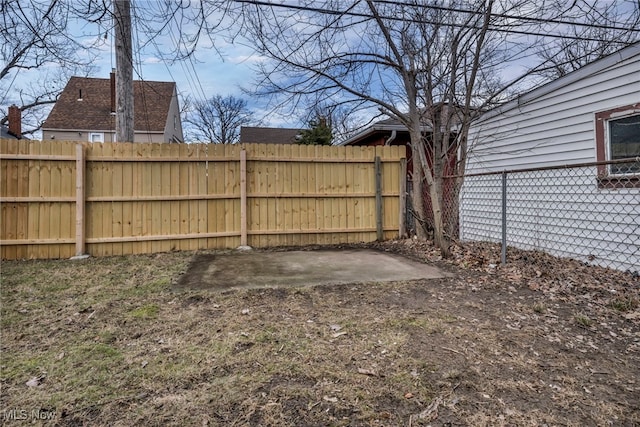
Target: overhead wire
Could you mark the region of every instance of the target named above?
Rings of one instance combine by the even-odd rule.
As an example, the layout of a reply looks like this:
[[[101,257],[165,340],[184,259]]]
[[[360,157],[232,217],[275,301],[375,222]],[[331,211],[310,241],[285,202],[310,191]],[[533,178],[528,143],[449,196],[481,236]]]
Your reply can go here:
[[[195,92],[199,91],[198,96],[202,95],[201,101],[205,102],[207,98],[197,71],[193,62],[193,55],[188,55],[187,59],[188,63],[186,67],[181,60],[181,65],[193,83],[193,87],[195,87]],[[169,34],[172,41],[175,45],[178,50],[180,46],[179,39],[174,32],[174,28],[171,24],[169,27]],[[172,18],[177,27],[179,28],[179,24],[175,15]]]
[[[132,65],[139,78],[140,86],[140,93],[143,109],[143,116],[147,126],[147,134],[148,142],[152,142],[151,131],[151,127],[149,115],[149,111],[146,94],[146,87],[148,87],[152,90],[156,91],[151,85],[146,83],[142,73],[142,62],[140,44],[140,40],[138,32],[138,26],[139,18],[136,11],[137,7],[134,0],[131,0],[132,10],[132,47],[134,44],[134,37],[136,47],[135,51],[137,56],[137,63],[140,70],[136,69],[135,62]],[[134,110],[134,118],[135,116],[135,108]],[[134,135],[135,133],[135,126],[134,128]],[[134,93],[135,91],[135,85],[134,87]]]
[[[615,25],[613,26],[601,24],[587,23],[573,21],[569,21],[550,18],[543,18],[520,16],[512,15],[501,13],[491,13],[490,15],[494,17],[541,23],[547,23],[568,25],[610,30],[631,31],[640,32],[640,28],[635,28],[623,27]],[[375,0],[376,3],[404,6],[409,6],[442,11],[475,14],[482,14],[481,11],[441,6],[434,4],[409,4],[391,0]]]
[[[268,1],[256,0],[231,0],[237,3],[252,4],[252,5],[312,12],[324,14],[349,16],[370,19],[374,19],[373,15],[362,12],[343,11],[318,7],[280,3],[273,3]],[[613,41],[600,38],[544,32],[528,31],[496,27],[494,26],[491,31],[513,34],[556,38],[577,40],[603,42],[613,42],[624,44],[626,43],[622,41]],[[380,17],[385,20],[401,22],[408,22],[420,24],[439,25],[459,28],[482,29],[479,27],[471,26],[460,24],[427,20],[419,18],[412,18],[396,16],[381,15]],[[441,7],[442,10],[453,12],[478,13],[482,12],[460,9]],[[586,27],[615,29],[619,27],[611,27],[593,24],[581,24]],[[630,28],[623,27],[624,31],[640,31],[640,29]],[[525,19],[528,17],[520,17],[514,16],[510,19]],[[573,25],[572,21],[566,21],[565,24]],[[395,2],[398,5],[406,5],[408,4]],[[427,4],[423,7],[429,7]]]

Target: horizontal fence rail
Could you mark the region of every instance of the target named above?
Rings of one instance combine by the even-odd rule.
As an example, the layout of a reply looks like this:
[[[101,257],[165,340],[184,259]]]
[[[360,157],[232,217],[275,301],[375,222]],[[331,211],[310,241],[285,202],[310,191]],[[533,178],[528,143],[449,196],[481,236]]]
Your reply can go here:
[[[113,143],[95,144],[53,141],[0,140],[0,159],[1,255],[3,259],[42,258],[63,258],[86,253],[97,256],[215,248],[232,248],[242,245],[261,247],[292,245],[348,243],[395,237],[403,231],[404,181],[406,166],[404,147],[331,147],[273,144],[218,145],[214,144],[145,144]]]
[[[466,174],[459,198],[459,235],[461,240],[502,242],[504,263],[507,259],[506,247],[511,246],[527,250],[541,250],[556,256],[572,258],[591,264],[626,271],[640,273],[640,160],[633,159],[621,161],[592,163],[549,168],[540,168],[487,173]]]

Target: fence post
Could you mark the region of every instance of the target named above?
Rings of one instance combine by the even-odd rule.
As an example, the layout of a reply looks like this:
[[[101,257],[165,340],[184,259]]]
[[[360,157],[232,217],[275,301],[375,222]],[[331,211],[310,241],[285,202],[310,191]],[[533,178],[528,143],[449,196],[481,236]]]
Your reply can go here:
[[[400,185],[399,216],[399,238],[403,238],[406,234],[406,192],[407,170],[407,158],[400,158]]]
[[[384,237],[383,235],[382,212],[383,207],[382,204],[382,181],[381,160],[379,156],[375,156],[375,171],[376,205],[376,222],[377,240],[382,241]]]
[[[78,143],[76,146],[76,215],[75,256],[81,256],[85,254],[85,163],[86,165],[85,158],[84,147],[82,143]]]
[[[247,173],[246,164],[246,150],[242,149],[240,152],[240,198],[241,196],[240,205],[240,224],[241,230],[240,246],[247,246],[247,200],[246,177]]]
[[[502,179],[502,240],[501,257],[501,261],[502,265],[506,265],[506,258],[507,236],[507,172],[503,171],[501,175]]]

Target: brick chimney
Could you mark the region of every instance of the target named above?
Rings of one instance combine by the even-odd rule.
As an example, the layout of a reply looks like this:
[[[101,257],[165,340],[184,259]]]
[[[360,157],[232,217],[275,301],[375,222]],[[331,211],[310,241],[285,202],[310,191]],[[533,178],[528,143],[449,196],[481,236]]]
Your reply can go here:
[[[19,139],[23,138],[22,137],[21,126],[21,112],[20,108],[15,105],[11,105],[8,110],[8,133],[14,136]]]
[[[116,88],[115,73],[115,69],[112,69],[111,73],[110,74],[110,91],[111,109],[111,113],[115,113],[116,111]]]

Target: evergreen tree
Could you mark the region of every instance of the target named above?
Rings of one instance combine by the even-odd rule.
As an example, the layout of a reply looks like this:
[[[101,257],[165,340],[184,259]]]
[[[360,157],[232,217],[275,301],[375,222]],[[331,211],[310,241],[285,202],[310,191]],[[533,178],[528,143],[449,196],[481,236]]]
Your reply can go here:
[[[309,123],[309,129],[306,129],[301,132],[301,138],[298,142],[299,144],[308,145],[331,145],[333,138],[331,127],[327,125],[326,119],[322,118],[315,120],[311,120]]]

